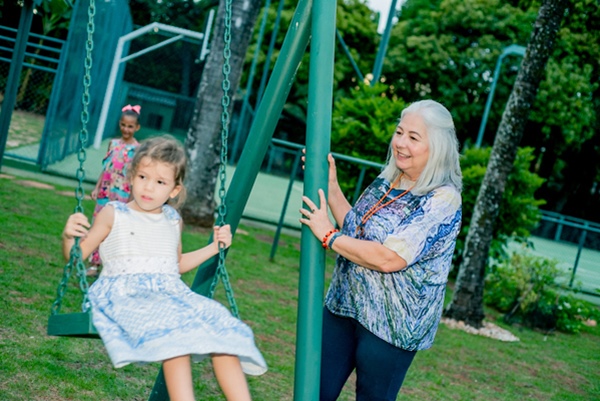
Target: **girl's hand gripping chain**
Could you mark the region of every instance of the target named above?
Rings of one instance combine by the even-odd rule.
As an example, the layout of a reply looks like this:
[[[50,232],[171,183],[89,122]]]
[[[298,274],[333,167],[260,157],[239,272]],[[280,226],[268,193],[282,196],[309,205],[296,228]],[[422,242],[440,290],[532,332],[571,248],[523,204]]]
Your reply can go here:
[[[232,237],[231,228],[229,224],[221,226],[213,226],[213,242],[216,247],[218,253],[222,246],[225,250],[230,246],[232,242]]]
[[[73,246],[75,237],[84,238],[87,236],[90,225],[88,218],[82,213],[73,213],[68,219],[66,223],[62,234],[63,242],[63,254],[65,259],[68,260],[70,259],[70,254],[72,246]]]

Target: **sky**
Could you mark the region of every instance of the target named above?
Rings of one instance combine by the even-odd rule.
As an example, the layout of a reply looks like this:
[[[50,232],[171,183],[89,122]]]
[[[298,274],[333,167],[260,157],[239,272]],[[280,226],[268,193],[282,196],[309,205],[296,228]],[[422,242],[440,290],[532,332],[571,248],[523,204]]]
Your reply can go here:
[[[385,27],[387,21],[388,15],[392,0],[367,0],[367,3],[370,8],[381,13],[381,16],[378,29],[378,33],[382,33]],[[396,5],[398,9],[403,2],[403,0],[397,0]]]

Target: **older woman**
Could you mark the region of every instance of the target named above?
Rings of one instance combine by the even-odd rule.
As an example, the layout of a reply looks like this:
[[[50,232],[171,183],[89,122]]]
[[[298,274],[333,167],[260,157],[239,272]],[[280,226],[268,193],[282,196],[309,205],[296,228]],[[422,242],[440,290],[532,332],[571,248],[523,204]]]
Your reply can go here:
[[[335,400],[352,371],[356,369],[356,397],[358,401],[395,400],[411,363],[417,351],[431,348],[441,316],[446,284],[461,220],[461,195],[462,181],[457,140],[451,114],[443,105],[431,100],[423,100],[410,105],[402,111],[400,121],[391,140],[387,165],[352,208],[338,184],[334,158],[329,156],[329,198],[326,202],[323,191],[319,189],[320,207],[307,197],[302,198],[309,209],[300,209],[304,217],[300,219],[325,246],[338,254],[331,283],[326,296],[323,318],[321,377],[321,401]],[[328,218],[327,204],[341,230],[337,231]]]

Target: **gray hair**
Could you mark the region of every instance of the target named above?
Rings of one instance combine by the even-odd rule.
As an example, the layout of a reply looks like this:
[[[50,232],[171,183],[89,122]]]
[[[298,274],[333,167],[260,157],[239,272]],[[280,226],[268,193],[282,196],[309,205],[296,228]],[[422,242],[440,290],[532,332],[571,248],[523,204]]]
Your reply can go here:
[[[434,100],[421,100],[411,104],[402,111],[400,121],[406,114],[415,114],[421,117],[426,127],[429,140],[429,158],[412,191],[416,195],[423,195],[439,187],[446,185],[454,186],[460,192],[462,188],[462,175],[459,162],[459,147],[451,114],[444,106]],[[390,140],[390,145],[386,164],[383,168],[380,177],[392,182],[403,172],[397,167]]]

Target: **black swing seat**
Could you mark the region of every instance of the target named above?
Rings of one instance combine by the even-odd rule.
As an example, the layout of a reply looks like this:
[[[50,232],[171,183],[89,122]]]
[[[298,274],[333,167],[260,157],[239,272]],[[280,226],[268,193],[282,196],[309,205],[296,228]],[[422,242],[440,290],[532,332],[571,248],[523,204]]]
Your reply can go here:
[[[100,338],[92,322],[92,316],[91,312],[86,312],[84,313],[55,314],[49,317],[48,323],[47,334],[53,336],[61,336],[87,338]]]

